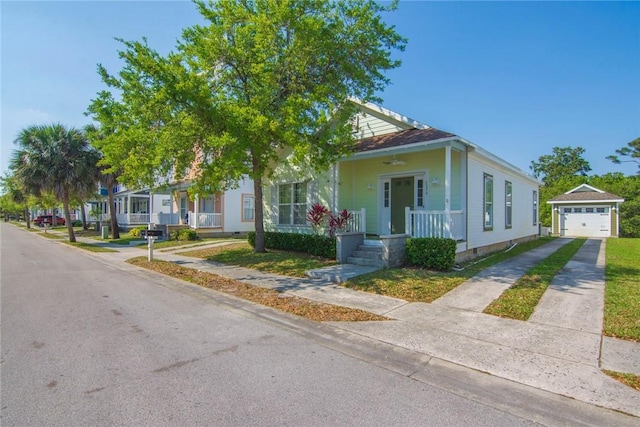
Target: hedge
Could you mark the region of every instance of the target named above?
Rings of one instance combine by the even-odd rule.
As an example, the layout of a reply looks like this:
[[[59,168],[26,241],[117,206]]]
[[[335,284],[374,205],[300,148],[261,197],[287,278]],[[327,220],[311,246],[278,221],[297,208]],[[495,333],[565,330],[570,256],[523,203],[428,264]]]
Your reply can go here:
[[[334,238],[312,234],[269,232],[265,232],[265,248],[272,249],[286,250],[305,253],[330,259],[336,259],[336,239]],[[251,246],[255,248],[255,231],[248,233],[248,241]]]
[[[407,240],[405,255],[408,263],[414,265],[442,271],[448,271],[452,269],[455,264],[456,241],[452,239],[440,238],[412,238]]]
[[[171,232],[170,236],[170,240],[185,241],[194,241],[198,239],[196,231],[188,228],[184,228]]]

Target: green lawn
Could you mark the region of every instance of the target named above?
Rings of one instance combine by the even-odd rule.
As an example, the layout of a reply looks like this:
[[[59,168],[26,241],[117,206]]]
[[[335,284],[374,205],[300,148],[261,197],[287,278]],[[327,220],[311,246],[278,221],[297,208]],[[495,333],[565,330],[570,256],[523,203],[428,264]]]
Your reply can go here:
[[[250,245],[246,242],[236,244],[197,250],[181,253],[181,255],[191,256],[228,264],[255,269],[261,271],[295,277],[305,277],[305,271],[313,269],[336,264],[335,260],[330,260],[301,253],[275,250],[270,250],[265,253],[255,253]]]
[[[540,299],[555,276],[575,254],[587,239],[577,239],[565,245],[533,267],[511,287],[505,291],[484,310],[486,314],[526,321],[534,311]]]
[[[640,239],[611,238],[606,241],[606,266],[605,270],[606,282],[604,320],[604,335],[640,342]]]
[[[344,283],[346,287],[399,298],[411,302],[424,302],[429,303],[440,297],[489,266],[506,260],[547,243],[554,239],[549,237],[543,237],[536,240],[519,244],[508,252],[502,251],[489,256],[483,259],[474,261],[466,265],[463,270],[444,273],[418,268],[411,268],[385,269],[351,279]]]
[[[93,252],[118,252],[118,251],[108,248],[103,247],[96,244],[90,244],[82,242],[71,242],[65,241],[64,243],[86,250]]]

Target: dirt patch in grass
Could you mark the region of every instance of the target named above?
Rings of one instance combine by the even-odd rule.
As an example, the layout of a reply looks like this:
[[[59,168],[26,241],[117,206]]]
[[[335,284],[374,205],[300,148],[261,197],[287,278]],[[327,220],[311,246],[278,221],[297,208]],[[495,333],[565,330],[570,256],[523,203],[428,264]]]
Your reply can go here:
[[[261,271],[293,277],[305,277],[305,272],[309,270],[337,264],[335,260],[331,260],[302,253],[276,250],[270,250],[264,253],[255,253],[250,245],[246,242],[211,248],[202,249],[185,252],[179,254],[227,264],[250,268]]]
[[[188,268],[169,262],[156,260],[149,263],[145,257],[137,257],[126,261],[134,265],[145,268],[208,288],[238,297],[256,303],[319,322],[336,321],[371,321],[390,320],[385,317],[361,310],[328,304],[314,302],[304,298],[287,295],[277,291],[247,284],[210,273],[203,272]]]
[[[640,375],[633,374],[627,373],[622,373],[613,371],[605,370],[601,370],[606,374],[626,385],[640,391]]]

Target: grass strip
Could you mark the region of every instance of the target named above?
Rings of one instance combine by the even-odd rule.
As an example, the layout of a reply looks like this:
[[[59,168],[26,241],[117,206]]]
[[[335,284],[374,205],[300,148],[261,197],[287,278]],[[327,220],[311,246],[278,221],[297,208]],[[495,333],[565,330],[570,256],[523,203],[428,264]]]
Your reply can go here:
[[[98,245],[90,244],[83,242],[71,242],[65,241],[64,243],[89,251],[94,252],[117,252],[119,251],[108,248],[103,247]]]
[[[640,248],[640,239],[609,238],[606,243],[606,262],[605,275],[606,279],[603,333],[608,336],[634,341],[640,341],[640,264],[639,260]]]
[[[48,233],[44,232],[45,233],[41,233],[41,236],[50,239],[64,239],[64,237],[57,234],[52,233]]]
[[[155,260],[150,262],[144,257],[137,257],[127,261],[131,264],[151,270],[221,292],[282,311],[312,320],[321,322],[328,321],[372,321],[389,320],[388,318],[362,310],[328,304],[314,302],[307,299],[295,296],[290,296],[274,290],[251,285],[235,280],[222,277],[212,273],[208,273],[184,267],[170,262]]]
[[[626,385],[640,391],[640,375],[633,374],[629,373],[622,373],[613,371],[605,370],[601,370],[606,374]]]
[[[198,250],[182,252],[181,255],[189,256],[227,264],[250,268],[261,271],[293,277],[305,277],[305,271],[332,265],[336,264],[335,260],[331,260],[302,253],[277,250],[270,250],[264,253],[255,253],[250,245],[246,241],[242,243]]]
[[[524,321],[528,320],[545,291],[555,276],[577,252],[587,239],[573,239],[573,241],[565,245],[533,267],[512,286],[506,290],[484,310],[484,313]]]
[[[474,261],[463,266],[463,270],[444,273],[420,268],[407,267],[396,269],[384,269],[348,280],[343,286],[355,289],[398,298],[411,302],[423,302],[430,303],[447,293],[487,267],[506,260],[543,245],[554,239],[550,237],[543,237],[535,240],[519,244],[508,251],[503,251],[492,254],[483,259]]]

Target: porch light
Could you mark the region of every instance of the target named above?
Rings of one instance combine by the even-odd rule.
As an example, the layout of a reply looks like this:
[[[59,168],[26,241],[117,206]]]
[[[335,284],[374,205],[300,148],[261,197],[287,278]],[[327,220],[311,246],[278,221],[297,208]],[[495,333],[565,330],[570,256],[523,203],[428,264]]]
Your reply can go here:
[[[369,190],[373,190],[375,187],[376,186],[372,183],[368,183],[366,187]]]
[[[433,177],[432,182],[431,182],[433,186],[439,185],[439,179],[437,177]]]

